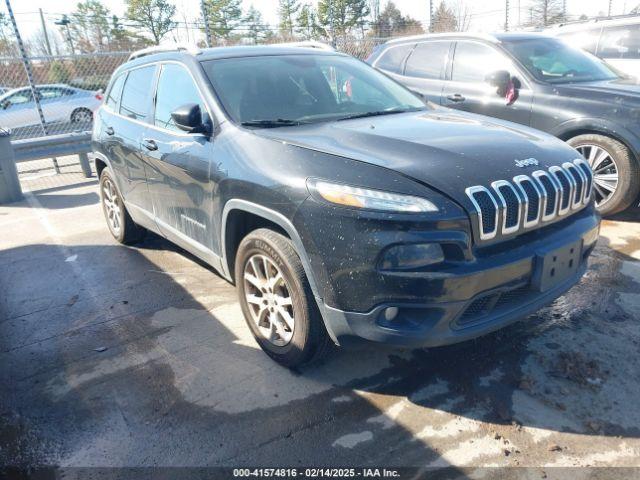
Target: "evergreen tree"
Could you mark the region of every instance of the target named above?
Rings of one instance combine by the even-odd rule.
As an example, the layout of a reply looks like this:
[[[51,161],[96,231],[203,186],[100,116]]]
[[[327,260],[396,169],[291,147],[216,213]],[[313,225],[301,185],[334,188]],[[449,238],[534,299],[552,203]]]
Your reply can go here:
[[[213,38],[211,43],[216,43],[216,40],[220,39],[227,41],[230,37],[232,33],[239,25],[242,21],[242,17],[241,0],[205,0],[205,10],[207,18],[205,19],[208,23]]]
[[[296,20],[296,16],[301,8],[298,0],[279,0],[278,14],[279,16],[279,29],[282,35],[292,37],[294,36],[294,23]]]

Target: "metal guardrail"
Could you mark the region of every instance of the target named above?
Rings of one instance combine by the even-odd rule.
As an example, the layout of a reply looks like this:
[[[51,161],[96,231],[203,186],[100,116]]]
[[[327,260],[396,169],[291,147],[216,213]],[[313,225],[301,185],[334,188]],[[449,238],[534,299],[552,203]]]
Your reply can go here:
[[[85,177],[90,178],[92,174],[88,154],[91,150],[91,134],[87,132],[76,132],[30,139],[10,141],[11,132],[0,128],[0,203],[16,201],[22,199],[22,192],[16,168],[17,163],[21,162],[51,158],[69,155],[78,155],[81,168]]]
[[[26,161],[78,154],[88,154],[91,150],[91,134],[87,132],[75,132],[30,139],[14,140],[11,143],[13,147],[15,160],[17,163]]]

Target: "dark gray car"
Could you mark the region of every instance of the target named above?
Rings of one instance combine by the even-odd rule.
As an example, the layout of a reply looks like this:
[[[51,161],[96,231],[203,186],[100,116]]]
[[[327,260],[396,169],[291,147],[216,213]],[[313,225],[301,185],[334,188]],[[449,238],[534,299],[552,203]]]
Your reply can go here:
[[[621,74],[601,60],[556,38],[534,33],[505,33],[492,35],[447,34],[422,36],[394,40],[380,46],[367,61],[403,84],[426,100],[455,109],[487,115],[530,126],[552,134],[568,142],[588,160],[595,173],[596,204],[602,214],[613,214],[633,204],[640,190],[640,165],[637,160],[640,149],[640,87],[636,81]]]

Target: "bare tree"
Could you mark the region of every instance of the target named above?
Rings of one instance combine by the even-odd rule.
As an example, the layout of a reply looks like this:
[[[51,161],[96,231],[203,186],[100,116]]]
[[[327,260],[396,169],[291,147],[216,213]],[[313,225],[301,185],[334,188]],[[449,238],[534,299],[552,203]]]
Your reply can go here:
[[[436,33],[443,32],[449,32],[458,31],[458,26],[455,12],[450,8],[447,5],[443,0],[434,12],[433,21],[432,32]]]
[[[471,8],[468,5],[465,0],[458,0],[450,6],[455,16],[456,20],[456,30],[460,32],[465,32],[469,30],[472,14]]]
[[[542,27],[547,26],[551,24],[558,23],[564,20],[563,0],[532,0],[530,4],[531,22],[533,26]]]

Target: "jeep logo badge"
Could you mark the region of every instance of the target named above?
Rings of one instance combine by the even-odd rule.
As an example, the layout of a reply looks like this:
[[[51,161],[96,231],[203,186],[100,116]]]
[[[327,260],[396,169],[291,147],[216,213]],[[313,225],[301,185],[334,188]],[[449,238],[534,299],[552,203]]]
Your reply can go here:
[[[529,159],[519,160],[515,160],[515,165],[518,167],[523,168],[529,166],[538,166],[539,164],[538,160],[534,158],[527,158]]]

